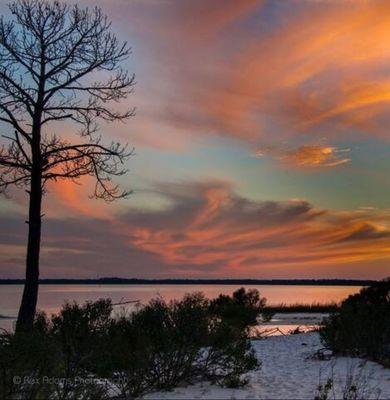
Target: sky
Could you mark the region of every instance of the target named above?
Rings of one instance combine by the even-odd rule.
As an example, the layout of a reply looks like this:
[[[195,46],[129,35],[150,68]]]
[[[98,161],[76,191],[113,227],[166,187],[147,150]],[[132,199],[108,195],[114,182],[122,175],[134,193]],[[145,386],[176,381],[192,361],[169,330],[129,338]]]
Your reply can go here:
[[[137,150],[128,163],[129,173],[118,181],[123,187],[134,191],[130,198],[109,204],[88,198],[93,184],[92,178],[83,179],[80,185],[64,181],[49,186],[45,197],[41,265],[41,278],[91,278],[112,276],[146,278],[383,278],[390,275],[390,112],[390,2],[371,0],[239,0],[79,0],[79,6],[99,6],[112,21],[116,36],[132,45],[132,55],[122,66],[137,75],[135,90],[121,106],[136,106],[136,115],[124,124],[102,125],[100,132],[105,141],[127,142]],[[0,277],[23,278],[27,227],[27,197],[25,191],[13,191],[10,198],[0,198]],[[72,126],[62,123],[55,126],[55,131],[70,137],[74,134]],[[0,13],[7,15],[6,1],[0,0]]]

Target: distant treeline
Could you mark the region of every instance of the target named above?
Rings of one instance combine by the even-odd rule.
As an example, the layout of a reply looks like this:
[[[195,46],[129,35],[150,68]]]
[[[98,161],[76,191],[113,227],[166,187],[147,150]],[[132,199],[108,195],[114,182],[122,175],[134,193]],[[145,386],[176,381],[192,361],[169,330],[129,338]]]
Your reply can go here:
[[[127,278],[105,277],[107,278],[89,279],[40,279],[40,284],[45,284],[66,285],[64,284],[76,285],[80,284],[87,285],[111,285],[115,284],[138,285],[213,285],[304,285],[353,286],[368,286],[377,281],[373,280],[329,279],[274,279],[270,280],[258,279],[145,279]],[[0,279],[0,284],[24,284],[24,279]]]

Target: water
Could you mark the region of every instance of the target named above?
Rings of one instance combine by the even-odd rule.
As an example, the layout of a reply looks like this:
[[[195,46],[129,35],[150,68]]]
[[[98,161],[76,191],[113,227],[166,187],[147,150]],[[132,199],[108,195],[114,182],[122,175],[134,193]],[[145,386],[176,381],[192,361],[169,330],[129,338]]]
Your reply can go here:
[[[184,294],[196,291],[202,291],[208,298],[213,298],[221,294],[230,294],[241,286],[233,285],[40,285],[38,308],[49,314],[56,313],[65,301],[76,301],[81,303],[87,300],[96,300],[100,298],[111,298],[114,303],[132,300],[138,300],[144,303],[157,296],[161,296],[166,300],[182,298]],[[339,302],[349,295],[359,291],[361,286],[342,286],[276,285],[252,285],[243,287],[258,289],[262,296],[267,298],[268,304],[314,303]],[[8,329],[12,327],[19,306],[23,288],[22,285],[0,285],[0,315],[14,318],[0,318],[0,327]],[[276,316],[272,326],[280,326],[292,328],[298,325],[310,325],[312,321],[300,320],[300,316],[290,316],[288,321],[282,316]]]

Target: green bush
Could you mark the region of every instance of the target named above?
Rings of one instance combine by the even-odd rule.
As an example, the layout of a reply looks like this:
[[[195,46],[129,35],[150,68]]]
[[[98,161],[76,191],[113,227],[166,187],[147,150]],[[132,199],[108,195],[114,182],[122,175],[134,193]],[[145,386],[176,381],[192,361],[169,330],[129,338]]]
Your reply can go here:
[[[210,302],[210,307],[211,313],[227,322],[233,327],[243,330],[247,329],[258,324],[259,322],[269,320],[273,314],[266,310],[266,299],[260,297],[258,290],[254,289],[246,291],[243,287],[234,292],[232,296],[222,295]]]
[[[231,313],[225,313],[226,309],[221,310],[214,302],[207,299],[200,293],[186,295],[181,301],[172,301],[168,303],[160,299],[153,300],[143,308],[127,317],[112,320],[109,332],[110,342],[107,341],[108,346],[102,354],[102,361],[98,363],[101,367],[98,375],[119,383],[121,396],[133,397],[152,390],[169,390],[181,383],[192,383],[198,380],[205,379],[217,384],[229,386],[237,386],[246,382],[240,377],[248,371],[257,367],[259,363],[251,350],[247,332],[247,324],[243,323],[241,318],[233,320]],[[254,304],[244,303],[236,311],[245,314]],[[249,300],[255,292],[249,292]],[[245,298],[246,292],[240,292]],[[257,308],[257,315],[262,311]]]
[[[0,398],[8,399],[17,398],[45,398],[52,390],[51,386],[43,383],[43,378],[52,374],[57,368],[56,362],[58,349],[51,341],[46,329],[46,325],[47,321],[43,315],[37,315],[34,331],[30,334],[22,333],[18,335],[7,333],[0,334]]]
[[[197,375],[196,364],[201,348],[205,345],[208,335],[208,301],[200,294],[186,295],[183,300],[167,303],[160,299],[153,300],[138,311],[128,316],[112,320],[108,333],[110,340],[106,342],[107,346],[102,353],[102,360],[98,363],[100,367],[99,376],[115,381],[119,381],[123,396],[137,396],[147,391],[171,389],[179,383],[185,380],[189,381]]]
[[[326,318],[320,332],[323,343],[337,353],[368,357],[373,360],[381,363],[386,366],[390,366],[390,279],[379,282],[369,287],[363,289],[357,294],[349,296],[341,305],[340,310]]]
[[[96,355],[106,339],[106,333],[111,321],[112,305],[110,300],[102,299],[95,302],[87,302],[81,306],[76,303],[66,303],[63,307],[58,315],[53,315],[49,325],[49,333],[58,345],[62,355],[62,359],[63,367],[69,377],[79,376],[85,370],[93,371],[95,367],[95,359]]]
[[[101,344],[106,337],[104,325],[110,321],[110,315],[112,308],[110,300],[100,300],[94,303],[88,302],[81,306],[75,304],[65,304],[59,314],[54,316],[49,320],[42,312],[36,316],[32,332],[15,334],[7,333],[0,335],[0,398],[31,399],[53,398],[58,399],[99,399],[105,397],[105,388],[92,379],[93,366]]]
[[[248,334],[250,326],[256,324],[265,306],[265,300],[260,297],[257,291],[247,291],[240,289],[231,296],[221,296],[211,302],[200,293],[188,294],[181,300],[166,302],[161,299],[152,300],[146,305],[126,315],[113,316],[111,300],[100,300],[94,303],[88,302],[81,306],[75,303],[65,304],[59,314],[48,319],[43,313],[37,316],[32,333],[22,335],[0,334],[0,398],[38,398],[73,399],[106,398],[113,395],[123,398],[134,398],[151,391],[172,389],[179,384],[204,380],[231,387],[244,384],[243,375],[259,365],[250,345]],[[27,379],[25,384],[14,383],[14,376],[38,379]],[[43,377],[53,378],[45,381]]]

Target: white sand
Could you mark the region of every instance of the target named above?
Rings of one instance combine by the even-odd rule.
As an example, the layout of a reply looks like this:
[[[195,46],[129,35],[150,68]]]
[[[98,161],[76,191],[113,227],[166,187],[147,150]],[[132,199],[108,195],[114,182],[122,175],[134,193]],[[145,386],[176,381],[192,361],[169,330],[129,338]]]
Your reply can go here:
[[[364,385],[364,391],[359,398],[370,399],[378,398],[378,391],[380,391],[379,399],[390,399],[390,370],[372,362],[366,362],[360,359],[344,357],[334,357],[327,361],[307,359],[322,347],[317,333],[307,333],[298,335],[270,337],[260,341],[252,342],[257,356],[262,362],[262,366],[259,370],[248,373],[249,383],[246,387],[239,389],[228,389],[204,383],[178,388],[171,392],[160,392],[147,395],[145,399],[314,399],[319,381],[325,382],[327,378],[334,374],[336,385],[336,396],[340,399],[348,374],[352,373],[356,376],[360,375],[360,380]]]

